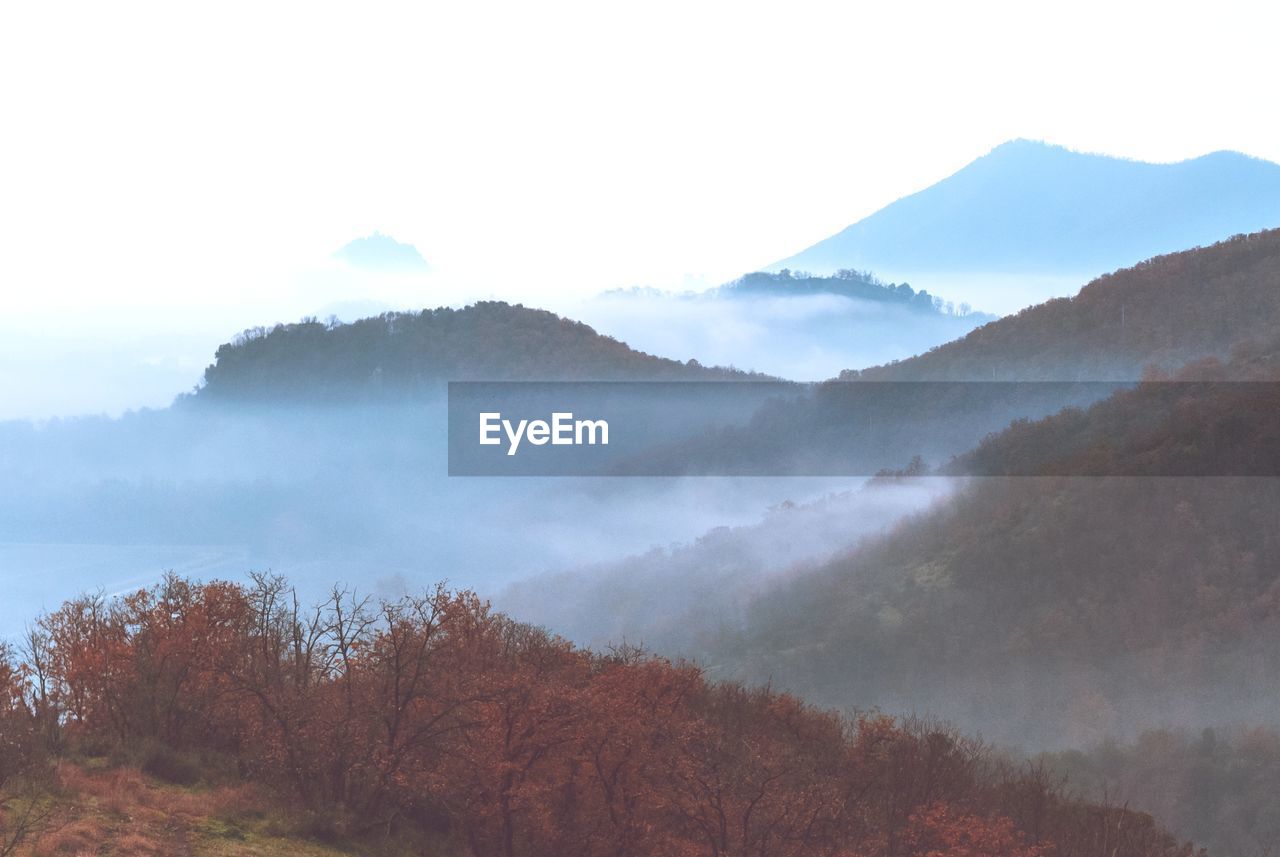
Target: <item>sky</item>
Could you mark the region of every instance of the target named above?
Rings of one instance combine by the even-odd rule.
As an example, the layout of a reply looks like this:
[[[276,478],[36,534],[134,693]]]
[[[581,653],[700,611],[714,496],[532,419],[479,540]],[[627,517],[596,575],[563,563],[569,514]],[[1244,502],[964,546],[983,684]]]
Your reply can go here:
[[[1228,148],[1280,162],[1280,123],[1273,109],[1275,10],[1262,3],[841,3],[657,2],[639,3],[7,3],[0,7],[0,332],[0,411],[19,368],[16,342],[47,341],[38,360],[72,362],[69,349],[111,343],[154,363],[177,359],[162,343],[190,332],[206,348],[236,331],[366,295],[329,258],[346,241],[378,230],[415,244],[440,275],[429,289],[411,281],[382,287],[397,302],[428,305],[492,296],[529,301],[638,285],[677,288],[710,286],[789,255],[894,200],[948,175],[1001,142],[1020,136],[1130,158],[1168,162]],[[204,357],[183,355],[185,373]]]

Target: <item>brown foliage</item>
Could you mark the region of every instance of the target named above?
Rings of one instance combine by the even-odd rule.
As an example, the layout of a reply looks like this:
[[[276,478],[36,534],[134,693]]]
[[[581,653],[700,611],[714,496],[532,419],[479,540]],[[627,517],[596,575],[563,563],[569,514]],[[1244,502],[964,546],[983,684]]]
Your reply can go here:
[[[598,656],[491,611],[473,595],[437,589],[424,595],[374,604],[338,590],[319,608],[305,610],[281,579],[259,575],[250,587],[168,578],[159,586],[115,600],[81,599],[42,619],[43,680],[17,684],[10,707],[34,723],[37,702],[56,711],[59,743],[222,755],[258,784],[283,790],[343,838],[385,835],[407,828],[437,831],[472,855],[740,855],[1009,855],[1021,857],[1092,852],[1054,847],[1053,842],[1086,841],[1097,817],[1031,778],[993,774],[982,746],[936,723],[873,716],[849,720],[774,691],[707,682],[698,670],[625,649]],[[135,769],[92,775],[63,764],[64,786],[136,817],[195,818],[219,812],[217,801],[246,799],[239,789],[197,793],[150,789]],[[1156,850],[1119,850],[1118,855],[1181,854],[1175,843],[1155,830]],[[1039,813],[1021,822],[1031,793],[1039,794]],[[87,831],[70,828],[56,834],[70,846]]]

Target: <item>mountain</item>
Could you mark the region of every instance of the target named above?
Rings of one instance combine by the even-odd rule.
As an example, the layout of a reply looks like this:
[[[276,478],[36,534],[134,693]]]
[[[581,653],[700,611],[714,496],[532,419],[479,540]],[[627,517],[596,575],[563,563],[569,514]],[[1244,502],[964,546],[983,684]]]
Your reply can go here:
[[[742,367],[798,381],[820,381],[851,367],[864,367],[900,360],[959,337],[995,318],[903,283],[887,283],[868,273],[843,269],[830,276],[812,276],[789,272],[752,272],[710,291],[675,293],[646,288],[610,291],[586,301],[560,307],[565,313],[648,352],[696,357],[703,364]]]
[[[505,611],[539,625],[545,625],[587,646],[604,647],[621,640],[643,641],[645,646],[667,653],[696,651],[724,627],[740,623],[744,608],[761,592],[786,579],[791,568],[823,562],[843,553],[860,539],[884,531],[905,515],[922,510],[947,492],[942,480],[877,481],[856,491],[841,491],[807,502],[785,501],[769,509],[760,521],[744,526],[715,528],[691,543],[656,547],[642,554],[585,567],[537,575],[511,584],[495,601]]]
[[[178,578],[120,596],[85,595],[32,622],[24,657],[0,646],[0,842],[7,854],[228,855],[430,855],[434,857],[637,857],[866,855],[877,857],[1089,857],[1103,841],[1107,857],[1197,857],[1150,817],[1105,800],[1088,802],[942,723],[823,711],[772,690],[709,682],[698,669],[624,647],[596,654],[490,610],[474,593],[434,589],[375,601],[344,587],[310,610],[282,578],[263,572],[244,584]]]
[[[961,276],[975,289],[967,294],[951,286],[945,290],[986,309],[1010,310],[1046,298],[1067,279],[1082,279],[1162,253],[1208,244],[1234,235],[1280,226],[1280,165],[1226,150],[1172,164],[1155,164],[1077,152],[1039,142],[1018,140],[1003,144],[942,181],[891,204],[826,239],[769,267],[828,273],[844,268],[868,269],[937,289]],[[1008,285],[1021,291],[1007,296],[1008,307],[984,299],[982,279],[1012,278]]]
[[[400,242],[391,237],[377,232],[367,236],[353,240],[334,253],[335,258],[342,260],[352,267],[362,270],[391,273],[395,272],[404,273],[426,272],[430,267],[417,248],[410,244]]]
[[[197,398],[207,400],[298,398],[323,400],[422,391],[452,380],[688,380],[745,378],[744,373],[652,356],[597,333],[586,325],[547,312],[501,302],[480,302],[462,309],[442,308],[414,313],[390,313],[348,324],[309,321],[251,330],[217,350],[214,363],[207,368]]]
[[[1086,406],[1145,376],[1206,359],[1224,360],[1267,344],[1280,328],[1280,229],[1236,238],[1212,246],[1156,258],[1093,281],[1074,298],[1054,300],[978,327],[966,336],[911,358],[863,370],[845,370],[833,381],[796,391],[760,407],[749,423],[685,439],[647,456],[653,473],[822,474],[870,474],[900,468],[919,455],[932,466],[947,461],[1018,419],[1043,417],[1065,408]],[[1194,462],[1184,462],[1178,473],[1195,473]],[[1229,362],[1223,372],[1243,371],[1243,364]]]
[[[964,337],[912,358],[882,366],[843,373],[842,379],[886,381],[949,380],[1136,380],[1150,364],[1172,369],[1204,357],[1226,358],[1235,345],[1272,335],[1280,326],[1280,229],[1226,239],[1214,245],[1161,256],[1092,280],[1073,297],[1054,299],[976,329]]]
[[[764,552],[742,536],[717,536],[685,551],[618,564],[612,575],[579,575],[578,592],[545,614],[565,618],[565,630],[598,634],[602,623],[581,620],[604,612],[612,593],[629,593],[633,576],[668,576],[689,592],[739,567],[748,572],[755,591],[698,595],[697,612],[714,620],[701,632],[672,634],[669,615],[623,612],[627,638],[677,642],[669,653],[700,658],[717,676],[769,682],[830,706],[857,705],[871,699],[891,710],[930,710],[1002,741],[1059,744],[1135,734],[1153,722],[1196,727],[1217,721],[1274,723],[1277,697],[1267,652],[1280,643],[1280,549],[1274,518],[1280,503],[1280,479],[1256,477],[1280,472],[1280,402],[1280,230],[1164,257],[1101,279],[1074,297],[989,324],[955,345],[854,379],[989,378],[1090,378],[1100,374],[1136,381],[1147,363],[1187,360],[1189,365],[1086,407],[1008,426],[955,461],[951,473],[989,477],[959,479],[957,494],[832,559],[768,571],[744,565],[738,555]],[[718,437],[717,449],[742,450],[758,462],[760,444],[813,451],[866,415],[843,407],[840,391],[887,386],[857,382],[820,386],[811,403],[775,409],[749,433]],[[948,438],[964,433],[950,402],[938,408]],[[953,384],[979,397],[988,384]]]
[[[1192,727],[1215,722],[1275,723],[1277,694],[1266,653],[1280,642],[1280,540],[1273,522],[1280,503],[1280,479],[1255,477],[1273,472],[1280,421],[1276,384],[1153,384],[1122,392],[1092,407],[1010,427],[959,462],[963,472],[1045,474],[1035,478],[985,478],[968,481],[954,498],[840,557],[758,595],[743,625],[703,653],[718,675],[773,683],[831,706],[872,698],[894,708],[928,710],[961,723],[984,722],[983,732],[1000,740],[1055,744],[1129,734],[1151,722]],[[1280,340],[1221,366],[1211,362],[1189,368],[1181,378],[1280,378]],[[1174,478],[1190,472],[1211,478]]]
[[[1153,813],[1157,818],[1176,819],[1179,832],[1207,848],[1214,857],[1247,857],[1267,854],[1280,839],[1280,815],[1273,796],[1280,792],[1280,732],[1270,728],[1245,728],[1229,725],[1192,730],[1149,729],[1131,743],[1103,742],[1085,751],[1073,750],[1044,756],[1035,761],[1074,785],[1077,795],[1109,795],[1112,800]]]
[[[796,297],[830,295],[852,300],[897,306],[924,314],[971,317],[976,322],[992,320],[994,316],[974,312],[967,304],[956,305],[939,297],[930,295],[928,291],[917,291],[906,283],[885,283],[870,273],[849,269],[840,269],[830,276],[818,276],[787,270],[776,272],[756,272],[748,274],[715,290],[717,295],[730,298],[771,297]]]

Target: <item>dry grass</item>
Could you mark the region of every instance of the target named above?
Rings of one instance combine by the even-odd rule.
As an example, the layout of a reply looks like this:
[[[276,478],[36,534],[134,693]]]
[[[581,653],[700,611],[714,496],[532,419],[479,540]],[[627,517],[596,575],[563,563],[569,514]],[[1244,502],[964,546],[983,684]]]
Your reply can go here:
[[[138,855],[138,857],[155,857],[159,855],[165,855],[169,853],[164,843],[142,834],[131,832],[117,837],[113,844],[115,852],[119,854]]]
[[[251,785],[240,785],[205,788],[184,788],[155,781],[134,768],[99,769],[64,761],[57,766],[57,794],[52,798],[60,804],[53,818],[17,853],[24,857],[81,857],[105,855],[124,857],[279,857],[296,854],[305,857],[335,857],[344,851],[288,837],[270,835],[270,828],[281,826],[262,810],[269,805],[264,794]]]
[[[34,855],[79,855],[97,854],[107,835],[107,829],[96,818],[87,817],[56,823],[55,829],[36,838],[30,853]]]

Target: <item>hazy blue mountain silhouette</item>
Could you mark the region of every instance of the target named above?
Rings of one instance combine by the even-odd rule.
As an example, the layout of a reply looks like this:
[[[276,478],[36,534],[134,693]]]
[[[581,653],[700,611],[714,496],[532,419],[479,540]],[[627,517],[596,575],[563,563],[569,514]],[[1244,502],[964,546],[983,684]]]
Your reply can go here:
[[[1017,140],[1003,144],[937,184],[894,203],[801,252],[768,267],[824,273],[851,267],[901,278],[933,274],[1091,275],[1136,263],[1142,259],[1280,225],[1280,165],[1225,150],[1174,164],[1155,164],[1077,152],[1039,142]]]
[[[391,272],[425,272],[429,267],[428,263],[413,245],[400,242],[391,237],[375,231],[369,236],[352,240],[333,255],[356,268],[364,270]]]

